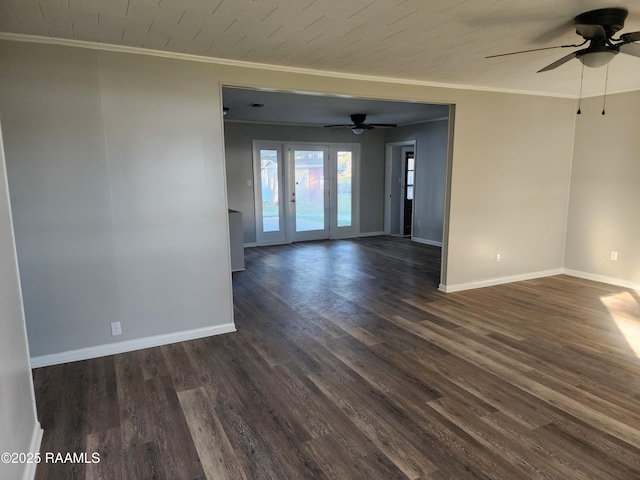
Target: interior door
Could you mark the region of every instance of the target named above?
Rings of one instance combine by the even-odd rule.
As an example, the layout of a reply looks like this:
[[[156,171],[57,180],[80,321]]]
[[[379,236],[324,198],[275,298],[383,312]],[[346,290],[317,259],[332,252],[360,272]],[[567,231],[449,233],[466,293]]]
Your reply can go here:
[[[301,145],[290,145],[288,149],[289,159],[289,203],[289,222],[291,226],[292,236],[291,241],[299,241],[328,239],[330,218],[329,211],[329,149],[325,146]]]

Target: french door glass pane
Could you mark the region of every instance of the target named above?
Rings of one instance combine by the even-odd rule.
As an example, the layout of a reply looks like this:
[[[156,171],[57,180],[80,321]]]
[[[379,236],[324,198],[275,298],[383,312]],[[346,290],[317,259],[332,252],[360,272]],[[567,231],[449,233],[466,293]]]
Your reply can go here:
[[[278,151],[261,149],[260,152],[261,176],[262,209],[263,232],[275,232],[280,231],[279,192],[278,159]]]
[[[305,151],[297,149],[294,153],[296,231],[301,232],[320,230],[324,230],[325,226],[324,159],[324,152],[320,150]]]
[[[348,151],[338,151],[337,158],[337,227],[347,227],[352,225],[352,152]]]

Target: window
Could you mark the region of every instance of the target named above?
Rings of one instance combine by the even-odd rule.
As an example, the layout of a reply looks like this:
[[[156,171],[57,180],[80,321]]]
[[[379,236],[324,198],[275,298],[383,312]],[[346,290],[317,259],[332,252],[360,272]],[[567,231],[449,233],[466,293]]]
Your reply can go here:
[[[406,176],[405,180],[406,188],[406,200],[413,200],[414,194],[414,183],[415,163],[413,151],[406,154]]]
[[[353,220],[353,165],[352,160],[353,156],[351,151],[337,151],[337,227],[348,227],[352,226]]]
[[[278,151],[274,150],[260,149],[260,167],[261,185],[262,207],[262,220],[264,232],[276,232],[280,230],[279,186],[278,163]]]

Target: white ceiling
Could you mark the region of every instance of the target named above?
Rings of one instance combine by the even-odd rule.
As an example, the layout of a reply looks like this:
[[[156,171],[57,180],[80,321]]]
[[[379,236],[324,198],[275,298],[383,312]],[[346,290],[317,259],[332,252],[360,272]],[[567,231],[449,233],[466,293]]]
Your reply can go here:
[[[96,42],[226,59],[344,73],[391,77],[424,82],[577,97],[580,83],[580,62],[574,60],[552,71],[538,74],[537,70],[568,53],[568,48],[490,59],[483,58],[488,55],[581,41],[570,24],[574,16],[585,11],[610,6],[627,8],[630,12],[623,32],[640,31],[640,2],[597,0],[0,0],[0,32]],[[608,92],[640,90],[640,58],[620,54],[610,63]],[[585,69],[583,93],[587,96],[601,94],[604,88],[606,68]]]
[[[383,101],[348,97],[310,95],[226,87],[222,89],[224,106],[229,108],[225,121],[234,121],[319,126],[351,123],[350,115],[354,113],[363,113],[367,115],[366,122],[396,124],[400,126],[414,124],[448,117],[449,105],[433,105],[420,103]],[[260,108],[251,107],[251,104],[263,104]]]

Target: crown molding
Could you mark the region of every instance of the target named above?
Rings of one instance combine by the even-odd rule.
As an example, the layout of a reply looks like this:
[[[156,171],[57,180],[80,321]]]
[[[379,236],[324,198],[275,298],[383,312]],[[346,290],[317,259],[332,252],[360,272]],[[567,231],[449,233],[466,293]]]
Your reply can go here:
[[[360,74],[286,66],[227,59],[189,54],[148,49],[137,47],[59,38],[0,32],[0,40],[46,44],[114,52],[144,55],[181,60],[243,68],[299,74],[361,81],[436,88],[522,95],[577,99],[576,95],[553,94],[546,92],[512,89],[481,87],[476,85],[456,84]],[[456,103],[452,101],[446,103]]]

